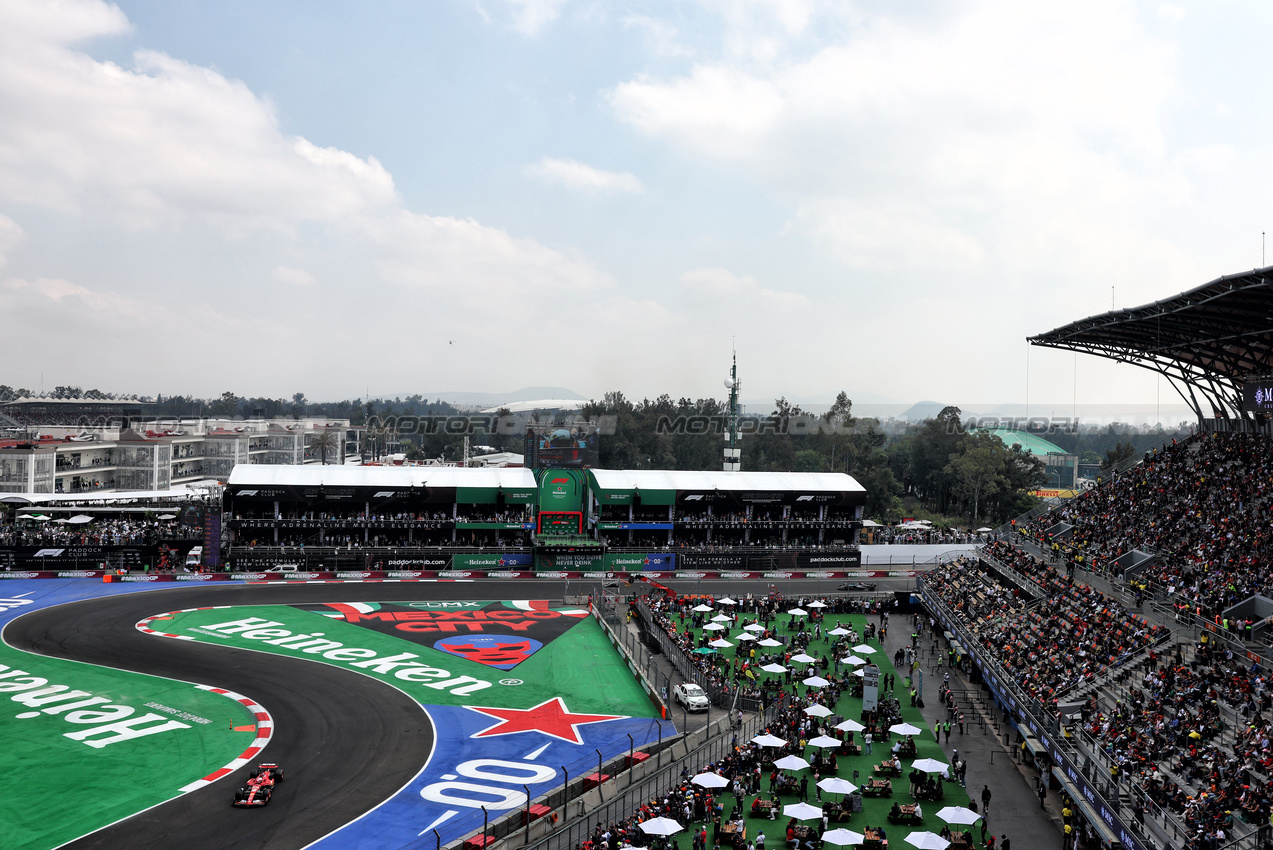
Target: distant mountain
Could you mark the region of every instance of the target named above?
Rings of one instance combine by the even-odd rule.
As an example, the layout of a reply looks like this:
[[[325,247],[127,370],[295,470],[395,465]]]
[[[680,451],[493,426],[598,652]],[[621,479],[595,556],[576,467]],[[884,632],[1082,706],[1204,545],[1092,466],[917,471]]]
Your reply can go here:
[[[459,407],[478,407],[482,408],[495,407],[509,403],[532,401],[543,399],[572,399],[586,402],[589,398],[569,389],[558,387],[526,387],[511,392],[501,393],[461,391],[427,392],[418,393],[425,399],[446,401]],[[381,399],[406,398],[416,392],[383,394]]]
[[[913,405],[902,413],[898,414],[897,418],[916,423],[928,419],[935,418],[947,404],[933,401],[922,401]]]

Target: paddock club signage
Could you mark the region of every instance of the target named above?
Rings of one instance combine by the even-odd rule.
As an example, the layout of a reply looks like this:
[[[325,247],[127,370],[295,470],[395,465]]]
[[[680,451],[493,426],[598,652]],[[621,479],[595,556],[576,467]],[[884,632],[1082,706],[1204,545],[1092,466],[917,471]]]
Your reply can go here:
[[[183,553],[199,542],[197,538],[183,541],[171,541],[164,545],[57,545],[41,547],[12,547],[0,549],[0,569],[55,570],[95,570],[115,566],[126,562],[137,567],[149,565],[153,568],[159,564],[162,556],[172,552]]]
[[[679,566],[683,569],[750,570],[754,571],[795,570],[805,571],[840,570],[858,570],[862,566],[860,550],[840,552],[821,552],[799,553],[793,552],[757,555],[696,554],[692,553],[679,554]]]

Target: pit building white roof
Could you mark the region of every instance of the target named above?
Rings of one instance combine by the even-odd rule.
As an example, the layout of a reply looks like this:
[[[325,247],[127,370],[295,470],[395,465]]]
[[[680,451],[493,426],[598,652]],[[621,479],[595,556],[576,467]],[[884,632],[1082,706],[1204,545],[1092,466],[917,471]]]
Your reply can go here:
[[[387,466],[292,465],[238,464],[231,473],[228,486],[244,486],[404,487],[535,488],[536,482],[532,471],[524,468],[405,467]]]

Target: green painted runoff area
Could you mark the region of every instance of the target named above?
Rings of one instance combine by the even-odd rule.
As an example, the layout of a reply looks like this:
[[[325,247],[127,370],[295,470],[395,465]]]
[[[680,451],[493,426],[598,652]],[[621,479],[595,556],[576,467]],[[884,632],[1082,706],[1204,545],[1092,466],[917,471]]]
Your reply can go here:
[[[569,629],[509,671],[468,660],[421,643],[290,606],[268,606],[241,606],[176,613],[171,620],[160,621],[155,627],[202,642],[285,655],[338,666],[388,683],[425,705],[477,705],[508,708],[529,708],[558,695],[568,698],[570,711],[620,713],[635,717],[657,717],[655,709],[592,617],[580,617]],[[300,635],[320,633],[323,640],[341,645],[335,650],[322,643],[293,648],[266,641],[295,642],[276,632]],[[253,629],[235,625],[220,629],[210,628],[224,624],[241,624],[253,618],[275,625]]]
[[[909,804],[917,801],[909,795],[909,775],[913,759],[931,758],[947,764],[952,763],[936,740],[933,727],[927,725],[919,709],[910,705],[908,671],[896,669],[878,637],[866,643],[877,650],[870,654],[841,651],[842,658],[854,653],[879,666],[881,681],[887,673],[896,673],[896,692],[879,696],[897,696],[904,721],[925,731],[914,737],[918,754],[913,758],[902,758],[902,776],[892,778],[893,793],[888,797],[863,797],[863,811],[853,814],[850,822],[830,823],[829,828],[841,827],[860,833],[868,825],[886,829],[892,848],[910,847],[901,840],[912,832],[928,830],[937,834],[945,824],[935,813],[944,806],[967,806],[971,799],[959,782],[943,782],[944,798],[936,801],[921,800],[922,825],[890,825],[887,814],[894,803]],[[782,647],[764,648],[751,641],[736,641],[744,626],[757,620],[744,616],[727,630],[705,632],[710,640],[724,637],[736,646],[719,650],[711,658],[722,670],[732,666],[736,651],[745,660],[754,645],[756,656],[755,670],[758,681],[775,680],[781,684],[784,675],[759,671],[759,658],[767,652],[782,652]],[[872,768],[890,756],[890,746],[901,737],[894,734],[889,742],[874,741],[872,755],[837,755],[836,775],[863,787],[875,775]],[[759,829],[765,831],[767,848],[784,846],[788,820],[779,813],[776,820],[750,817],[750,805],[757,795],[744,795],[748,839],[754,839]],[[824,701],[829,709],[847,719],[862,720],[862,698],[851,696],[846,687],[837,702]],[[827,614],[822,621],[823,634],[840,626],[863,634],[867,618],[860,614]],[[831,659],[832,637],[810,641],[806,652],[813,657]],[[808,802],[819,806],[812,769],[785,772],[798,778],[808,776]],[[794,672],[804,670],[807,664],[792,664],[794,688],[802,695],[820,693],[818,688],[801,685]],[[790,615],[781,612],[770,625],[779,634],[789,634]],[[925,676],[924,692],[929,700],[936,700],[940,678]],[[770,799],[769,776],[773,769],[770,763],[762,775],[760,798]],[[719,796],[727,820],[735,805],[731,795]],[[783,807],[800,801],[797,793],[777,796]],[[980,822],[971,826],[951,826],[954,831],[971,830],[975,839],[980,836]],[[909,629],[909,619],[894,615],[890,627]],[[952,726],[951,746],[958,748],[960,737],[957,726]],[[839,801],[840,795],[820,792],[823,801]],[[818,750],[807,746],[803,755],[810,762]],[[772,733],[790,741],[786,730],[774,728]],[[800,618],[807,630],[813,629],[807,618]],[[704,634],[703,629],[690,629],[696,637]],[[861,745],[861,733],[854,733],[854,741]],[[841,672],[855,668],[842,663]],[[688,831],[699,824],[685,824]],[[688,836],[679,843],[688,846]],[[681,629],[679,616],[673,619]],[[829,666],[822,675],[835,669]]]
[[[201,690],[187,683],[28,654],[0,645],[0,790],[0,846],[36,850],[50,849],[179,795],[180,788],[209,774],[239,757],[256,738],[254,718],[243,705],[225,696]]]

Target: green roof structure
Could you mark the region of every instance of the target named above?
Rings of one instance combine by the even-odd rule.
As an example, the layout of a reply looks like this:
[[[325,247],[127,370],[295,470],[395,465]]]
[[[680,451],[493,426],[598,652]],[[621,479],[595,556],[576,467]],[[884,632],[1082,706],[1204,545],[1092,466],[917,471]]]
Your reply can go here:
[[[1064,449],[1037,435],[1024,431],[1000,428],[998,429],[984,429],[997,436],[1007,447],[1019,446],[1025,451],[1044,460],[1048,454],[1071,454]]]

